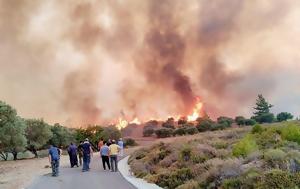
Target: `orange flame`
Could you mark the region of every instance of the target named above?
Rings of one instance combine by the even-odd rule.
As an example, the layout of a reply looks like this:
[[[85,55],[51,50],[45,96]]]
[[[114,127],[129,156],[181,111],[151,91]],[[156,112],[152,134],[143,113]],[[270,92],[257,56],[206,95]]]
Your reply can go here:
[[[129,123],[134,124],[141,124],[141,123],[137,117],[135,118]]]
[[[120,130],[126,127],[127,127],[128,123],[129,122],[124,119],[120,118],[119,117],[118,124],[117,122],[116,127]]]
[[[198,100],[198,101],[195,106],[193,110],[193,113],[192,114],[187,116],[187,120],[190,121],[196,121],[197,118],[201,116],[201,112],[203,105],[203,103]]]
[[[120,130],[126,127],[130,124],[141,124],[141,123],[138,118],[134,118],[132,121],[128,122],[127,120],[120,118],[118,119],[118,123],[116,123],[116,127]]]

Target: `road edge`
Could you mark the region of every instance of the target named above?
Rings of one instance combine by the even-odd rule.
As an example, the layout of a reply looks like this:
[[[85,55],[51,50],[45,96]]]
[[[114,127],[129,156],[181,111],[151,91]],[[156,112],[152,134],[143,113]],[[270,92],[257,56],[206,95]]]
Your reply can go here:
[[[153,183],[149,183],[142,179],[134,177],[130,172],[130,168],[127,162],[128,162],[129,156],[126,156],[126,157],[119,161],[118,164],[119,171],[125,180],[126,180],[138,189],[162,189],[162,188]]]

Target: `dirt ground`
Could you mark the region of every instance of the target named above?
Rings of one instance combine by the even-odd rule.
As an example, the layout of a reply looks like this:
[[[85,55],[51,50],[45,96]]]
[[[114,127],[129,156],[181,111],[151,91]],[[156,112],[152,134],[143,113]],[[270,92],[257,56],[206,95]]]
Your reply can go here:
[[[3,189],[22,189],[29,185],[33,180],[36,176],[47,174],[51,172],[51,170],[48,158],[40,158],[36,159],[32,159],[13,161],[0,161],[0,188]],[[69,160],[68,161],[68,156],[62,156],[61,159],[61,166],[68,166]],[[48,166],[48,168],[45,167]]]

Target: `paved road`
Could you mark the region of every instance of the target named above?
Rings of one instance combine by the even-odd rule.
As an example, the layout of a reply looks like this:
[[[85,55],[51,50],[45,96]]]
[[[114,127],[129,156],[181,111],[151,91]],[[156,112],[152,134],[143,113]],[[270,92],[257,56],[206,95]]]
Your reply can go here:
[[[134,189],[136,188],[126,181],[119,172],[104,171],[102,167],[102,163],[100,158],[98,154],[94,154],[91,164],[91,170],[88,172],[81,172],[81,167],[77,168],[61,167],[60,170],[60,177],[51,177],[50,173],[46,175],[40,177],[35,180],[27,189]]]

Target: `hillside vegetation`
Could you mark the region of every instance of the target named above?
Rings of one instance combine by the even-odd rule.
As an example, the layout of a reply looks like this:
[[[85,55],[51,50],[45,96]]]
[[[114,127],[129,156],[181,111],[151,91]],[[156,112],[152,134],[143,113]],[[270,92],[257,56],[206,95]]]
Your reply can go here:
[[[271,124],[259,125],[235,129],[230,129],[221,131],[207,132],[191,136],[174,138],[155,144],[150,147],[141,149],[132,154],[128,162],[135,176],[156,184],[164,188],[190,189],[197,188],[220,188],[231,189],[240,188],[298,188],[300,184],[300,123],[296,121]]]

